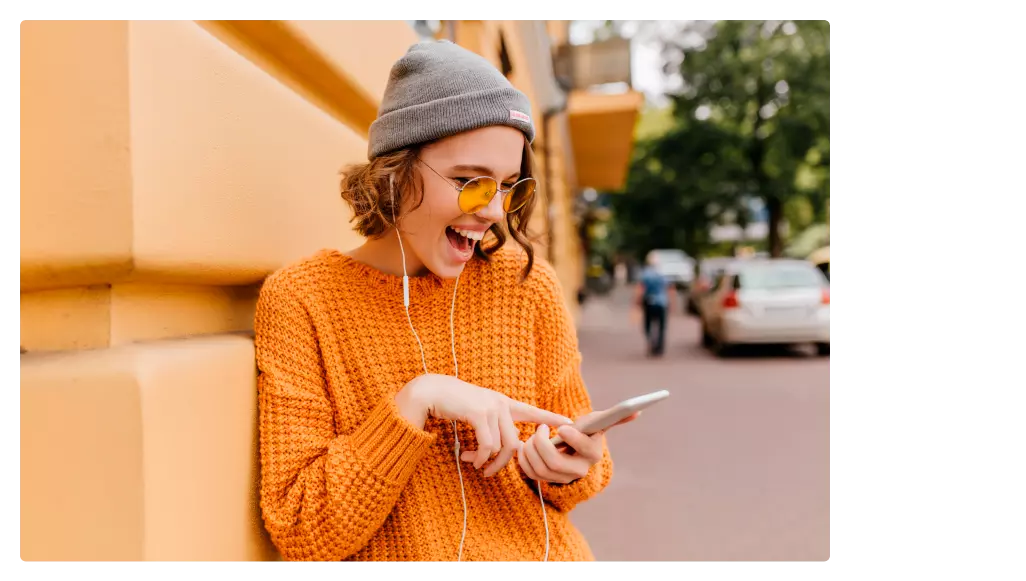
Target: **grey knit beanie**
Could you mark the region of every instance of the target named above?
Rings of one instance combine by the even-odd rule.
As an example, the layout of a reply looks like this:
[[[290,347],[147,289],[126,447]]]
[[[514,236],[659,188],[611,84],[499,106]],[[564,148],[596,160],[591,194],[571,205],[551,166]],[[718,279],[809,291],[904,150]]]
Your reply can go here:
[[[512,85],[487,59],[447,40],[416,43],[392,67],[377,118],[369,129],[368,159],[409,146],[450,136],[466,131],[492,125],[506,125],[521,130],[531,142],[535,133],[529,99]]]

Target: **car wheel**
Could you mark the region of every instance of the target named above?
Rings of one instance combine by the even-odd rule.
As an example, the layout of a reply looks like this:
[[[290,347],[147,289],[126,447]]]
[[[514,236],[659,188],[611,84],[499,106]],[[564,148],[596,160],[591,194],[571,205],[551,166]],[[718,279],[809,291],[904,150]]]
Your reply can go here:
[[[718,357],[727,357],[733,353],[734,349],[734,345],[723,341],[721,338],[710,333],[708,333],[709,337],[709,347],[713,354]]]
[[[712,348],[713,353],[718,357],[723,358],[731,356],[734,352],[734,347],[732,344],[726,343],[719,339],[715,339]]]
[[[829,356],[830,352],[830,343],[817,343],[816,348],[817,354],[821,356]]]

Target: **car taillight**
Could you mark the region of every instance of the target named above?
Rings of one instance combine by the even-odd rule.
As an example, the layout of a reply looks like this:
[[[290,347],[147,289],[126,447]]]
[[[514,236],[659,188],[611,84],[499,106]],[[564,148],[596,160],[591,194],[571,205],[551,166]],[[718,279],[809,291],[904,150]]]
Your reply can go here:
[[[830,303],[830,293],[829,289],[823,289],[822,292],[821,304],[825,305],[829,305]]]
[[[739,304],[735,291],[732,291],[726,295],[723,300],[723,308],[738,308]]]

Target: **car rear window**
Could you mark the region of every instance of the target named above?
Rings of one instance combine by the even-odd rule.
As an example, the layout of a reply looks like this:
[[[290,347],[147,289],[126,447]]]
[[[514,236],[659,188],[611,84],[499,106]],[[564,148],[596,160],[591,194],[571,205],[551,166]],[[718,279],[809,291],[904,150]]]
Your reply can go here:
[[[789,265],[776,265],[748,268],[740,273],[740,286],[749,289],[769,289],[792,288],[815,287],[822,286],[823,282],[821,273],[811,266]]]

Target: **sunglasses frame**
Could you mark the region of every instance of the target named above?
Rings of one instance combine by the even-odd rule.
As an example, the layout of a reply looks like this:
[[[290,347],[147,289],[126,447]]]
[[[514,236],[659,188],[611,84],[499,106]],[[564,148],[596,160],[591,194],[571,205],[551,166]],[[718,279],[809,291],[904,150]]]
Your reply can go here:
[[[486,207],[497,194],[502,194],[502,199],[504,212],[508,214],[514,213],[522,209],[530,199],[534,195],[537,188],[537,180],[532,177],[523,178],[514,183],[509,189],[502,189],[500,181],[491,176],[480,176],[468,179],[465,184],[460,185],[453,180],[442,175],[432,167],[421,159],[417,158],[421,163],[427,167],[434,173],[451,185],[458,192],[457,203],[459,206],[459,199],[462,195],[464,189],[473,182],[484,179],[492,180],[495,184],[495,191],[485,204],[478,209],[472,212],[467,212],[460,207],[461,211],[468,214],[478,212]],[[530,196],[527,196],[522,204],[513,210],[506,209],[507,203],[511,198],[509,194],[520,185],[526,182],[534,182],[535,186],[535,191],[532,191]]]

